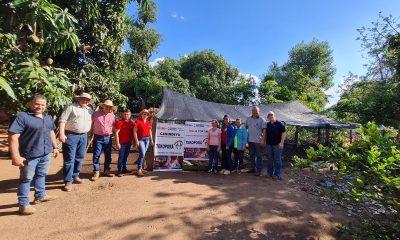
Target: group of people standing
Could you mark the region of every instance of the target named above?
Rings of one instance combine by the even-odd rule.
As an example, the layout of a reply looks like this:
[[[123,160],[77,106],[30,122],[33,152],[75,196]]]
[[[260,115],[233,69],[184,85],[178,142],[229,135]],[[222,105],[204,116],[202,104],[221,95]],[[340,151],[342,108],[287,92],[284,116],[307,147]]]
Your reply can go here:
[[[145,109],[140,112],[137,121],[132,121],[130,109],[123,110],[121,119],[117,120],[113,112],[118,108],[109,100],[97,104],[101,109],[94,112],[89,105],[92,99],[90,94],[83,93],[75,97],[76,101],[66,108],[62,113],[59,119],[59,139],[62,143],[64,185],[63,190],[69,192],[73,190],[72,184],[83,184],[80,175],[89,137],[89,133],[93,133],[93,172],[92,181],[96,181],[100,176],[100,156],[103,151],[105,158],[103,172],[103,176],[110,177],[114,176],[111,170],[112,135],[115,135],[116,147],[119,151],[117,176],[132,172],[127,167],[127,160],[132,145],[138,147],[139,151],[137,176],[142,176],[148,172],[144,168],[145,154],[150,144],[154,144],[152,136],[150,116],[149,111]],[[28,103],[28,110],[18,113],[9,128],[9,150],[13,165],[20,167],[20,175],[18,189],[19,214],[28,215],[35,213],[36,209],[30,205],[29,196],[31,182],[34,182],[34,204],[50,201],[58,197],[46,194],[45,185],[45,178],[49,169],[51,154],[56,158],[59,154],[55,130],[56,126],[52,117],[45,112],[47,101],[43,95],[36,94]],[[232,125],[229,116],[225,115],[221,129],[218,128],[218,120],[213,120],[208,136],[209,168],[208,172],[217,172],[219,154],[222,150],[222,168],[221,173],[228,174],[232,171],[240,171],[243,161],[244,150],[248,147],[250,155],[252,172],[259,177],[262,169],[262,159],[265,149],[269,157],[268,166],[269,177],[281,179],[282,153],[286,132],[284,124],[276,119],[273,112],[268,112],[267,116],[268,122],[260,116],[258,107],[252,107],[252,114],[245,122],[246,128],[238,118]],[[232,153],[234,157],[232,162]]]
[[[117,120],[113,112],[118,109],[110,99],[98,104],[101,109],[94,112],[89,105],[91,101],[91,95],[86,92],[74,97],[76,101],[64,110],[59,119],[59,139],[62,143],[63,163],[64,190],[68,192],[73,191],[72,184],[82,184],[83,180],[79,177],[84,159],[90,132],[93,134],[93,172],[92,181],[96,181],[100,176],[100,156],[103,151],[105,156],[103,175],[107,177],[115,176],[111,171],[112,136],[115,135],[116,147],[119,151],[117,176],[121,177],[127,173],[132,173],[127,168],[127,161],[131,146],[137,146],[139,150],[139,156],[137,161],[138,167],[137,175],[142,176],[148,172],[144,168],[144,160],[148,146],[153,144],[151,125],[149,118],[150,112],[145,109],[139,113],[139,117],[135,122],[131,118],[131,113],[129,109],[124,110],[121,119]],[[59,154],[55,132],[56,126],[52,118],[45,111],[47,104],[46,98],[42,95],[37,94],[28,103],[29,109],[23,112],[19,112],[11,123],[9,129],[9,150],[13,165],[18,166],[20,170],[18,193],[19,212],[24,215],[31,215],[37,210],[30,205],[29,196],[31,182],[34,181],[34,204],[50,201],[58,197],[46,194],[45,187],[45,177],[49,169],[51,154],[56,158]]]
[[[246,119],[245,124],[242,124],[242,119],[238,118],[232,124],[228,115],[224,116],[221,128],[218,128],[218,120],[211,120],[212,127],[208,133],[208,149],[209,157],[208,172],[218,173],[218,163],[219,153],[221,150],[222,163],[221,161],[222,169],[219,173],[228,174],[232,172],[236,172],[240,173],[243,162],[243,157],[244,151],[247,147],[249,151],[251,166],[251,170],[256,176],[260,176],[263,166],[263,156],[265,152],[268,157],[268,176],[272,178],[282,179],[281,173],[282,165],[282,155],[284,143],[286,136],[286,129],[284,124],[276,119],[274,112],[270,111],[267,115],[267,122],[261,115],[258,107],[254,106],[252,109],[252,115]]]

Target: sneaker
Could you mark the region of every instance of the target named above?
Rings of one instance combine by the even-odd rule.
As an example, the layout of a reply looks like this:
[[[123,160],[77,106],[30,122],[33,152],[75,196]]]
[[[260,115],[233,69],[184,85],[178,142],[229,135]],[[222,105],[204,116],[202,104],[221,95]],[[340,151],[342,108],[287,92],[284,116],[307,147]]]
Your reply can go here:
[[[137,172],[137,176],[144,176],[143,170],[141,169],[140,168]]]
[[[33,202],[35,205],[38,204],[45,202],[48,202],[54,200],[58,198],[58,196],[56,196],[46,195],[44,198],[40,199],[33,200],[35,201]]]
[[[281,176],[276,176],[277,180],[283,180]]]
[[[99,179],[99,174],[100,176],[99,171],[95,171],[93,177],[92,175],[91,181],[95,181]]]
[[[22,215],[31,215],[35,213],[36,211],[36,209],[30,205],[25,206],[19,207],[19,213]]]
[[[124,176],[122,172],[119,172],[115,175],[118,177],[123,177]]]
[[[219,172],[217,170],[213,170],[213,173],[217,174]]]
[[[124,174],[129,174],[133,172],[127,169],[123,169],[122,172]]]
[[[76,184],[82,184],[83,182],[83,180],[78,177],[76,177],[75,179],[74,177],[73,183]]]
[[[224,169],[223,169],[218,173],[222,174],[226,173],[224,172],[228,170]]]
[[[72,190],[72,184],[70,183],[66,183],[63,188],[63,190],[67,192],[71,192]]]
[[[149,172],[147,170],[143,169],[142,168],[142,172],[143,174],[147,174]]]
[[[206,172],[208,173],[212,173],[212,169],[210,169]]]
[[[115,175],[113,173],[112,174],[110,170],[106,170],[103,174],[104,176],[109,177],[114,177]]]
[[[224,173],[224,175],[229,175],[231,172],[228,170],[227,169]]]

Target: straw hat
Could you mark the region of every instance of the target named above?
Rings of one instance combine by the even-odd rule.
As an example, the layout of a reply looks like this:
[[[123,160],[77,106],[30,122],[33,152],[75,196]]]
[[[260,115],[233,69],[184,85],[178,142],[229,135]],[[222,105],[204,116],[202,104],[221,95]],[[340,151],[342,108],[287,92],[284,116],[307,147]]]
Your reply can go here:
[[[144,109],[142,110],[141,110],[139,114],[142,115],[143,113],[147,113],[149,116],[150,114],[149,110],[145,109]]]
[[[76,99],[81,98],[86,98],[90,100],[91,100],[91,95],[88,93],[83,92],[79,95],[75,96]]]
[[[99,106],[103,108],[105,106],[112,107],[113,112],[114,111],[117,110],[118,106],[113,105],[113,102],[111,100],[107,100],[102,103],[98,103],[98,107]]]

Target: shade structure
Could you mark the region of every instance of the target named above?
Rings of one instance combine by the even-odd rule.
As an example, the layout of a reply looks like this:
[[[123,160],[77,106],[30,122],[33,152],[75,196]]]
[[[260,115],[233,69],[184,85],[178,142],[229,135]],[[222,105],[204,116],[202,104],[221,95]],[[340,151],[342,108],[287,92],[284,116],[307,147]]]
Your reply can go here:
[[[163,92],[162,103],[159,111],[156,115],[157,118],[162,120],[185,121],[210,121],[213,119],[222,120],[224,115],[229,115],[231,119],[240,118],[244,120],[251,115],[252,106],[231,105],[211,102],[198,99],[176,92],[164,87]],[[358,124],[340,122],[314,111],[306,106],[298,100],[288,101],[288,102],[268,104],[269,105],[259,105],[260,111],[260,115],[266,118],[266,114],[270,111],[274,112],[277,119],[285,122],[287,125],[318,128],[327,126],[343,128],[354,128],[358,126]]]

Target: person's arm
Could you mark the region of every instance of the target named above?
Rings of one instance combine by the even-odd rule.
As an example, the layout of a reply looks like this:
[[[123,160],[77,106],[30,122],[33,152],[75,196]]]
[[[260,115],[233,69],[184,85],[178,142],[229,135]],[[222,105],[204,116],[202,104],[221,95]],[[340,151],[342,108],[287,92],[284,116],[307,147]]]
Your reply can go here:
[[[9,132],[8,136],[9,140],[9,150],[12,161],[12,165],[17,166],[23,167],[24,165],[24,161],[26,161],[26,159],[25,158],[20,156],[19,149],[19,140],[20,134],[12,133]]]
[[[66,123],[69,117],[72,112],[72,106],[68,106],[63,112],[60,117],[59,124],[59,140],[64,144],[67,139],[67,138],[65,134],[65,129]]]
[[[210,149],[210,129],[208,132],[208,136],[207,147],[207,151],[211,150]]]
[[[65,134],[65,127],[66,123],[64,122],[60,122],[59,125],[59,140],[63,143],[65,143],[66,139],[67,141],[67,136]]]
[[[266,134],[266,128],[263,128],[262,131],[262,139],[260,143],[261,146],[264,146],[266,142],[266,136],[267,132]]]
[[[248,136],[247,129],[242,130],[243,132],[243,142],[244,142],[242,150],[244,151],[247,146],[248,148]]]
[[[286,136],[286,130],[285,125],[282,125],[282,131],[281,140],[278,145],[279,150],[280,149],[283,149],[283,145],[285,144]]]
[[[115,129],[115,133],[116,145],[116,149],[119,150],[121,149],[120,141],[119,139],[119,135],[120,129],[116,128]]]
[[[221,149],[221,132],[219,132],[218,135],[218,147],[217,151],[220,151]]]
[[[137,132],[137,128],[134,128],[133,131],[133,138],[134,142],[133,143],[133,147],[139,146],[138,145],[138,141]]]
[[[50,133],[51,137],[51,140],[53,148],[53,154],[54,158],[57,158],[59,154],[59,149],[58,151],[56,136],[54,131],[53,129]]]

